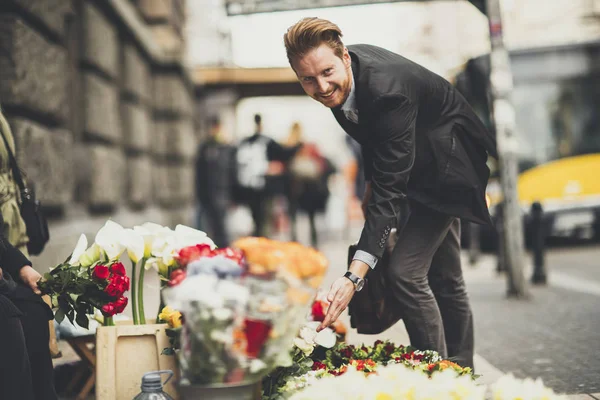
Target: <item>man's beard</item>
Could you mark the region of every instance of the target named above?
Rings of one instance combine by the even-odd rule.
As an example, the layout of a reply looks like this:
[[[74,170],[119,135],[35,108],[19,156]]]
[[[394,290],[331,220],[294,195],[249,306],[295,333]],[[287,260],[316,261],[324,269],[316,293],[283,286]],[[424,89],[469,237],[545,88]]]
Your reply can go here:
[[[333,91],[334,97],[329,99],[322,97],[318,92],[312,97],[321,103],[325,106],[329,108],[335,108],[339,107],[344,104],[348,97],[351,89],[351,77],[347,74],[347,79],[340,85],[335,84],[335,88]],[[335,103],[331,103],[331,101],[335,101]]]

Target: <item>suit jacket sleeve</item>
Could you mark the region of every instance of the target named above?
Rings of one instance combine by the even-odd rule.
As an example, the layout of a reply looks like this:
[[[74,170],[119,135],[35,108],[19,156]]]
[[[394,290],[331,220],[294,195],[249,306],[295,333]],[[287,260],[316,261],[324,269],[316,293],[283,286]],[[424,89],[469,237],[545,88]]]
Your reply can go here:
[[[366,181],[371,181],[372,179],[372,167],[373,169],[372,162],[373,162],[372,157],[372,152],[370,148],[363,146],[361,146],[361,153],[363,161],[363,165],[364,177]]]
[[[410,211],[407,195],[407,186],[415,155],[415,129],[417,114],[417,106],[406,97],[384,97],[375,101],[375,112],[370,123],[371,130],[370,134],[371,140],[367,145],[365,153],[370,154],[372,160],[365,159],[365,170],[371,173],[372,196],[367,206],[366,220],[357,249],[362,250],[379,258],[383,255],[386,243],[392,228],[396,227],[399,233],[404,227],[408,219]]]

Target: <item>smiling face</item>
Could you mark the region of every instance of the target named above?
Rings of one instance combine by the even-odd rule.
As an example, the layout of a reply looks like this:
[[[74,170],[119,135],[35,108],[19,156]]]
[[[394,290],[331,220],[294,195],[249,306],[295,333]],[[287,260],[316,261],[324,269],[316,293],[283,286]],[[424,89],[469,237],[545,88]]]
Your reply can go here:
[[[324,43],[318,47],[311,49],[304,55],[293,60],[292,66],[305,92],[311,97],[329,108],[341,106],[345,101],[350,93],[352,81],[351,59],[346,48],[344,50],[342,58],[337,56],[332,48]]]

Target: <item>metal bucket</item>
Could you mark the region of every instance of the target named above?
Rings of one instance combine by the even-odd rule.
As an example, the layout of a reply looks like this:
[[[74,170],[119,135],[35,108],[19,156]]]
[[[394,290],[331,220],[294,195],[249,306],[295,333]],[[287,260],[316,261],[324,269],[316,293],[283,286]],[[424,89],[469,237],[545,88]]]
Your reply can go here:
[[[259,400],[261,397],[261,386],[260,382],[233,384],[223,384],[201,385],[180,385],[179,390],[182,400],[233,400]]]

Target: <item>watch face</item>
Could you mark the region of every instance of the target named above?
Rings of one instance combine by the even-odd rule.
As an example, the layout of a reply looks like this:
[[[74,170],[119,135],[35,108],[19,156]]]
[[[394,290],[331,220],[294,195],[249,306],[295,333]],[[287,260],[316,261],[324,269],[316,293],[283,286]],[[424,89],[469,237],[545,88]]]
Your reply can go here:
[[[365,280],[363,279],[361,279],[357,282],[356,287],[356,291],[361,291],[363,289],[365,282]]]

